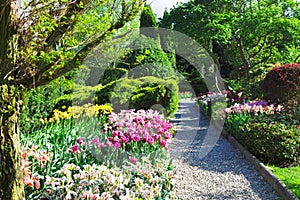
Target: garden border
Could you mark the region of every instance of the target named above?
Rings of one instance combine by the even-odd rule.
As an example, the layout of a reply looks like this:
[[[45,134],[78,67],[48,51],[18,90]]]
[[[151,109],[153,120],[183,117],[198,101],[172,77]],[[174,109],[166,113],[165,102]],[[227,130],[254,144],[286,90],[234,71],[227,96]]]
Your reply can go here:
[[[299,200],[295,195],[295,194],[291,192],[283,182],[274,175],[271,171],[266,168],[264,164],[253,155],[247,150],[232,136],[226,130],[221,128],[220,125],[214,122],[213,124],[215,128],[217,128],[220,132],[221,130],[221,135],[229,141],[235,148],[239,150],[242,154],[254,167],[264,178],[277,192],[283,199],[288,200]]]

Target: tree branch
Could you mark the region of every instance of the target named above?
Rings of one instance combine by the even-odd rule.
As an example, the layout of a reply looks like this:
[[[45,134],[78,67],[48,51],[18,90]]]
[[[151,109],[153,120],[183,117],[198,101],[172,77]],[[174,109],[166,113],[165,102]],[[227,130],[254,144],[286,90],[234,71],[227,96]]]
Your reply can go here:
[[[132,20],[132,17],[136,15],[139,11],[139,7],[143,4],[144,0],[134,0],[131,5],[131,7],[129,7],[122,5],[122,8],[127,8],[121,11],[122,15],[121,19],[114,23],[112,23],[110,27],[98,36],[96,35],[95,39],[86,44],[82,49],[78,51],[74,57],[69,60],[64,60],[65,63],[64,66],[55,70],[54,71],[51,76],[46,72],[52,69],[55,64],[51,63],[52,64],[47,64],[43,62],[39,63],[38,70],[35,76],[35,83],[37,86],[46,84],[51,81],[61,76],[75,68],[79,67],[82,63],[91,50],[106,39],[113,31],[113,30],[122,28],[128,21]],[[55,29],[55,34],[51,34],[48,40],[48,45],[50,43],[55,44],[55,41],[58,41],[58,38],[63,37],[62,33],[59,29]],[[59,57],[53,62],[57,63],[62,62]],[[28,84],[24,79],[25,84],[31,87],[30,83]],[[70,26],[68,27],[64,27],[66,32]],[[83,0],[76,0],[76,2],[85,1]],[[126,5],[126,0],[122,3]],[[71,12],[76,12],[75,10]]]
[[[49,34],[45,41],[47,43],[44,45],[44,49],[50,51],[51,49],[55,49],[55,45],[62,37],[66,32],[71,30],[73,29],[75,24],[75,20],[71,20],[71,17],[77,13],[79,13],[79,14],[84,11],[84,8],[79,6],[80,3],[86,1],[84,0],[76,0],[70,4],[64,16],[61,17],[61,19],[58,23],[58,27]],[[50,65],[44,62],[44,60],[41,60],[37,65],[37,69],[39,70],[38,74],[42,74],[48,70],[53,65]]]
[[[265,45],[267,36],[266,34],[264,38],[262,45],[261,43],[260,46],[258,50],[252,54],[250,55],[249,56],[250,59],[253,58],[259,54],[262,50],[264,45]],[[255,47],[250,47],[253,48]]]
[[[269,49],[269,54],[260,60],[260,61],[253,64],[255,66],[262,63],[266,62],[272,55],[273,53],[272,48]]]
[[[58,23],[58,27],[51,33],[49,35],[45,40],[47,47],[53,47],[61,38],[65,32],[69,29],[73,29],[73,28],[75,24],[75,20],[71,20],[71,17],[76,14],[80,14],[86,9],[82,6],[79,6],[80,4],[85,2],[85,0],[76,0],[70,4],[64,16],[62,16],[60,21]]]
[[[45,74],[40,74],[40,77],[37,77],[37,83],[38,85],[42,85],[46,84],[52,80],[53,80],[61,76],[75,68],[79,67],[90,52],[90,51],[100,43],[103,42],[114,29],[118,29],[124,26],[125,22],[120,22],[113,25],[102,34],[93,41],[84,46],[74,57],[74,58],[67,62],[64,67],[59,69],[55,71],[51,77],[50,77]]]

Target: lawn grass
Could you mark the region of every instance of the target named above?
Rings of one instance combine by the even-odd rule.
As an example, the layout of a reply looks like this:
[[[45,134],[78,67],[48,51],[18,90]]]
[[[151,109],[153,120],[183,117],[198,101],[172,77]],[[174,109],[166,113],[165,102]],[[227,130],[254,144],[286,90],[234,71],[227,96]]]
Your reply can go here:
[[[286,186],[299,198],[300,198],[300,166],[298,166],[287,168],[281,168],[272,166],[268,166],[272,169],[273,174],[276,176],[285,183]]]

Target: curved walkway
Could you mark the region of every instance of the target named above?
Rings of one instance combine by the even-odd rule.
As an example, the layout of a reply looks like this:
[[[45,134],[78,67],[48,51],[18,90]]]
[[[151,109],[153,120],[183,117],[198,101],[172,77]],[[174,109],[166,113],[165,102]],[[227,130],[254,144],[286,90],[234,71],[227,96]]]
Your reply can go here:
[[[195,100],[185,99],[180,101],[176,119],[172,119],[175,124],[176,134],[173,139],[170,149],[170,155],[178,170],[175,180],[176,184],[176,199],[202,200],[203,199],[232,199],[236,200],[253,199],[273,200],[280,199],[278,195],[273,189],[254,168],[250,163],[243,158],[242,154],[231,145],[226,139],[222,137],[218,131],[209,126],[209,120],[199,112],[199,108]]]

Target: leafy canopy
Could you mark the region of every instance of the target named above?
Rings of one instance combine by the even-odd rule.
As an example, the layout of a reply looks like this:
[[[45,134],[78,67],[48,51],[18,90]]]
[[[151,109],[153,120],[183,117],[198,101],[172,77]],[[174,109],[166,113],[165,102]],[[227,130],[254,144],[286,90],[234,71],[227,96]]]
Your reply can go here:
[[[31,87],[45,84],[54,79],[79,66],[91,50],[100,43],[117,32],[117,30],[123,27],[139,13],[143,4],[143,0],[72,0],[38,0],[24,1],[20,4],[17,0],[8,2],[1,0],[0,5],[0,36],[1,34],[0,43],[1,48],[0,53],[0,76],[1,84],[21,84],[27,87]]]

